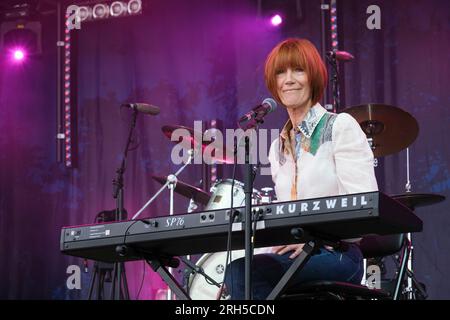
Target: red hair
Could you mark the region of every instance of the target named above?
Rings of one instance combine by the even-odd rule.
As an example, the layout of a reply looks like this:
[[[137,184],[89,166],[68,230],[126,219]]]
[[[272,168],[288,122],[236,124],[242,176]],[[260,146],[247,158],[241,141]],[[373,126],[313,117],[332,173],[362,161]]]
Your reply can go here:
[[[283,41],[273,48],[266,60],[265,67],[265,81],[268,89],[276,100],[282,104],[278,93],[276,77],[277,73],[285,70],[289,68],[293,69],[300,68],[306,72],[311,90],[311,99],[314,106],[321,98],[327,83],[327,71],[323,61],[315,46],[309,40],[303,39],[291,38]]]

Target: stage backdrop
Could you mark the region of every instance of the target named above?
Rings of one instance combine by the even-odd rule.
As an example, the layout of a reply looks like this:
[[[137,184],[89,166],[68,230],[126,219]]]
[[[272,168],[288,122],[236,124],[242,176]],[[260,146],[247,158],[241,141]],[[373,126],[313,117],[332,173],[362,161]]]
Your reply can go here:
[[[151,175],[167,175],[180,168],[170,160],[173,143],[162,134],[161,127],[165,125],[181,125],[193,127],[195,120],[221,119],[226,128],[236,128],[237,118],[269,96],[263,81],[264,58],[275,44],[288,36],[307,37],[321,49],[320,1],[300,1],[301,10],[295,14],[296,1],[284,1],[291,6],[291,19],[284,28],[269,27],[263,14],[259,15],[255,1],[189,1],[147,1],[143,15],[82,24],[75,37],[76,44],[78,121],[78,167],[70,169],[56,162],[55,132],[56,124],[56,17],[43,17],[43,54],[29,59],[19,67],[2,58],[0,77],[0,299],[73,299],[86,298],[92,276],[93,261],[87,261],[87,273],[83,260],[62,255],[59,251],[60,227],[91,223],[100,211],[113,209],[112,183],[119,165],[130,122],[130,110],[118,108],[124,102],[145,102],[160,106],[161,112],[157,117],[139,114],[134,142],[136,149],[129,154],[125,176],[125,205],[130,217],[160,188]],[[450,45],[450,4],[446,1],[418,1],[405,7],[402,1],[354,1],[339,3],[340,49],[350,51],[356,58],[342,68],[342,91],[344,106],[376,102],[396,105],[411,113],[420,123],[420,135],[410,148],[412,192],[438,192],[450,197],[450,177],[448,169],[449,147],[445,141],[449,120]],[[450,251],[448,201],[434,206],[416,210],[424,222],[424,232],[414,235],[415,268],[418,279],[426,285],[431,298],[450,299],[450,284],[444,273],[450,266],[450,259],[446,252]],[[126,263],[130,296],[134,299],[159,299],[165,287],[158,275],[142,262]],[[381,190],[389,194],[403,193],[406,180],[406,152],[381,158],[377,173]],[[167,215],[169,211],[169,196],[166,190],[141,216],[148,217]],[[82,290],[67,290],[67,267],[78,264],[82,270]],[[368,30],[366,7],[376,3],[381,9],[381,30]],[[200,182],[201,166],[192,164],[179,176],[180,180],[192,184]],[[268,117],[262,128],[280,128],[286,120],[286,113],[280,108]],[[187,211],[188,199],[175,195],[175,213]],[[257,188],[272,186],[270,176],[258,176],[255,182]],[[223,178],[231,178],[231,168],[226,166]],[[267,11],[276,1],[262,1]],[[238,179],[242,179],[242,172],[238,169]]]

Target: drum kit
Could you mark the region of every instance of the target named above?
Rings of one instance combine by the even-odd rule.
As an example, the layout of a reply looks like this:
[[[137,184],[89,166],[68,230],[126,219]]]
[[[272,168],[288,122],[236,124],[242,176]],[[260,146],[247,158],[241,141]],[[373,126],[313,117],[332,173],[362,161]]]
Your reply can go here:
[[[419,128],[417,121],[412,115],[398,107],[384,104],[365,104],[346,108],[342,111],[352,115],[357,120],[366,136],[369,143],[374,153],[375,161],[374,165],[377,166],[377,158],[396,153],[406,149],[407,157],[406,163],[407,175],[407,180],[404,194],[391,195],[391,197],[404,205],[413,211],[418,207],[432,205],[445,200],[445,196],[437,194],[427,193],[411,193],[410,170],[409,147],[415,140],[418,136]],[[424,288],[414,288],[413,285],[418,286],[422,286],[417,281],[412,270],[413,258],[413,248],[412,244],[411,233],[406,235],[410,245],[410,251],[407,263],[407,285],[404,292],[408,300],[416,299],[415,291],[421,293],[422,298],[424,298]],[[364,274],[363,285],[365,281],[365,276]]]
[[[428,193],[412,193],[409,175],[409,147],[418,136],[419,128],[417,121],[412,115],[398,107],[384,104],[366,104],[346,108],[342,111],[351,115],[357,120],[366,136],[370,146],[373,151],[375,159],[400,152],[405,149],[407,153],[407,174],[406,193],[390,196],[412,210],[418,207],[427,206],[446,200],[443,195]],[[195,211],[200,204],[204,210],[214,210],[231,207],[231,201],[235,207],[243,206],[245,201],[244,186],[242,182],[229,179],[219,180],[215,182],[209,192],[179,180],[172,175],[168,176],[155,176],[151,177],[159,183],[170,188],[172,192],[178,193],[191,201],[188,212]],[[192,299],[201,300],[215,300],[221,290],[219,286],[223,281],[225,271],[227,252],[217,252],[215,253],[205,253],[194,265],[199,272],[189,271],[186,286]],[[162,130],[165,136],[173,141],[171,136],[176,129],[186,129],[191,135],[188,148],[200,145],[202,152],[206,147],[205,142],[195,141],[196,137],[203,137],[202,133],[195,133],[193,129],[181,126],[163,126]],[[269,203],[276,200],[272,188],[262,188],[261,191],[254,189],[251,202],[255,205]],[[225,158],[227,153],[223,151],[223,156],[213,159],[218,163],[233,163],[232,159]],[[232,251],[231,261],[244,256],[244,250]],[[412,274],[412,253],[408,262],[409,274]],[[267,252],[266,248],[255,249],[255,254]],[[407,291],[412,292],[412,281],[409,277]],[[184,167],[175,174],[176,177]],[[411,235],[407,234],[410,241]],[[377,166],[376,160],[373,166]]]
[[[191,163],[194,150],[199,150],[203,152],[210,142],[196,141],[197,136],[201,138],[206,134],[195,132],[192,128],[176,125],[164,125],[162,129],[163,134],[172,141],[176,143],[182,143],[183,148],[191,151],[190,157],[183,167],[174,174],[166,176],[152,175],[152,179],[164,186],[157,193],[132,219],[136,219],[143,210],[167,187],[171,190],[171,207],[170,214],[173,214],[173,192],[183,196],[190,200],[187,212],[194,212],[200,205],[204,211],[235,207],[240,207],[245,205],[244,183],[235,179],[224,179],[215,181],[209,192],[197,187],[179,180],[177,177],[186,166]],[[190,256],[180,257],[188,267],[187,271],[189,276],[186,282],[187,292],[193,300],[213,300],[219,294],[225,271],[227,256],[227,252],[216,252],[203,254],[196,263],[192,263]],[[252,198],[252,205],[271,203],[274,199],[273,188],[267,187],[260,190],[253,189]],[[235,162],[226,156],[233,152],[229,152],[224,148],[220,156],[210,155],[212,162],[222,164],[230,164]],[[231,254],[231,262],[245,255],[244,250],[233,250]],[[177,139],[172,134],[179,129],[186,130],[190,136]],[[174,298],[169,289],[163,293],[156,296],[170,300]],[[255,254],[267,252],[267,249],[254,249]]]

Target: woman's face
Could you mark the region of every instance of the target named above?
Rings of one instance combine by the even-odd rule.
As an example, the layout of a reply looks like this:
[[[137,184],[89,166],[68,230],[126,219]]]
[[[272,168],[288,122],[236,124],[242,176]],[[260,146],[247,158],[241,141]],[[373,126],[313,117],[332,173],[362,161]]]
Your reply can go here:
[[[308,81],[308,77],[305,71],[298,68],[294,70],[288,67],[288,69],[280,71],[276,74],[277,86],[278,90],[278,94],[284,106],[288,108],[295,108],[305,106],[310,103],[311,97],[311,88]]]

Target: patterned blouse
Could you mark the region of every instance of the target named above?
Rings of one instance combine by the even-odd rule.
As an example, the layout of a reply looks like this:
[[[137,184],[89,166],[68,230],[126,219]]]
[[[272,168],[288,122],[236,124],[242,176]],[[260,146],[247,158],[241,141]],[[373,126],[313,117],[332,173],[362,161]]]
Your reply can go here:
[[[287,201],[347,194],[374,191],[378,190],[374,169],[374,157],[365,135],[356,120],[350,115],[346,113],[334,114],[327,111],[318,103],[311,108],[303,121],[297,128],[293,128],[290,119],[285,125],[279,137],[272,144],[269,151],[272,178],[275,185],[275,191],[278,201]]]

